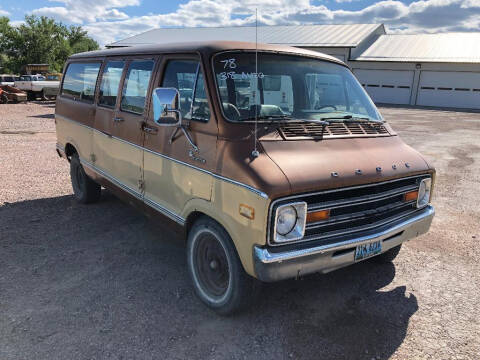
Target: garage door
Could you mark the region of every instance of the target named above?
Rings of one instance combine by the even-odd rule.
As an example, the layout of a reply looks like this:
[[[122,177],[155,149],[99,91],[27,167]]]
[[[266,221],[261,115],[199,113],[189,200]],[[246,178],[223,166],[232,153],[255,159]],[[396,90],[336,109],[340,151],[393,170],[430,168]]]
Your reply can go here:
[[[420,81],[417,99],[417,105],[468,108],[480,108],[480,73],[476,72],[446,72],[422,71],[420,75]]]
[[[405,104],[409,104],[410,100],[414,76],[414,72],[401,70],[397,71],[393,70],[375,70],[353,69],[354,73],[375,103]]]

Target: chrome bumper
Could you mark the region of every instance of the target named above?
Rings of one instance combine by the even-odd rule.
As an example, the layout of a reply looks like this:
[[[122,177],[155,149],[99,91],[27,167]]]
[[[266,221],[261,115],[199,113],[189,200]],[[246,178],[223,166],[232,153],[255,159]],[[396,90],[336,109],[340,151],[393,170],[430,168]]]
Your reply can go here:
[[[382,240],[382,253],[404,242],[427,232],[429,229],[435,212],[433,206],[428,206],[420,212],[402,220],[379,232],[333,243],[299,250],[291,250],[282,252],[272,251],[272,248],[254,247],[254,260],[256,276],[260,281],[272,282],[317,272],[324,273],[356,263],[354,256],[356,245]]]

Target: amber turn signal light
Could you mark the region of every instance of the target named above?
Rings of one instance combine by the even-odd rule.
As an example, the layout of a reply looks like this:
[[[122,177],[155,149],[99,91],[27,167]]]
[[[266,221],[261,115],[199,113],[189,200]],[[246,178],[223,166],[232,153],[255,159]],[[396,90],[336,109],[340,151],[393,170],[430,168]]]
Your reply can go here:
[[[404,202],[407,202],[417,200],[418,196],[418,191],[411,191],[404,194],[404,199],[403,197]]]
[[[240,204],[239,209],[239,214],[251,220],[253,220],[255,216],[255,212],[254,208],[245,204]]]
[[[310,211],[307,215],[306,222],[309,223],[315,222],[322,221],[326,220],[330,218],[330,210],[326,209],[328,210],[323,210],[311,212]]]

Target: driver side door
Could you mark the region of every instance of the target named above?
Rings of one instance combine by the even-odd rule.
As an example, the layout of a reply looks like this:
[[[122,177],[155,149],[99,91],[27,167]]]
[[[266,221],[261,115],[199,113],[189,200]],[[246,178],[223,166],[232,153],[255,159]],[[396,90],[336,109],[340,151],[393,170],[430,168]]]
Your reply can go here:
[[[161,126],[153,120],[153,112],[151,108],[145,125],[149,130],[145,132],[144,149],[144,174],[145,190],[144,197],[145,203],[159,211],[171,219],[180,223],[184,221],[181,215],[183,209],[188,201],[194,198],[210,200],[213,181],[213,176],[209,173],[215,170],[217,126],[212,110],[201,63],[197,57],[185,57],[171,56],[164,59],[162,69],[154,87],[176,88],[180,94],[179,106],[184,122],[188,123],[187,130],[198,149],[197,153],[180,130],[175,126]]]

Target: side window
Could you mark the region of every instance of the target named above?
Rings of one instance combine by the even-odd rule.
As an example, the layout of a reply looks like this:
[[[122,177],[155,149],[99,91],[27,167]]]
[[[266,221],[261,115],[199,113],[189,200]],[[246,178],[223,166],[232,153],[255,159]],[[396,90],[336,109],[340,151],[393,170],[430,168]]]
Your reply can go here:
[[[208,121],[210,114],[205,88],[203,74],[199,73],[199,76],[194,93],[195,80],[199,63],[195,60],[172,60],[167,63],[161,87],[174,88],[178,89],[180,96],[180,108],[183,118],[195,120]]]
[[[192,111],[192,120],[208,121],[210,117],[210,111],[208,103],[207,95],[205,87],[205,83],[203,74],[200,70],[198,77],[195,90]]]
[[[61,94],[69,96],[84,101],[93,103],[94,99],[96,82],[100,66],[100,62],[94,63],[73,63],[69,64],[65,74]]]
[[[121,103],[121,110],[141,114],[143,113],[145,105],[146,96],[154,64],[154,60],[135,60],[130,63],[125,79],[123,89]]]
[[[125,62],[123,61],[108,61],[104,69],[100,86],[99,99],[99,105],[109,107],[115,107],[120,82]]]

